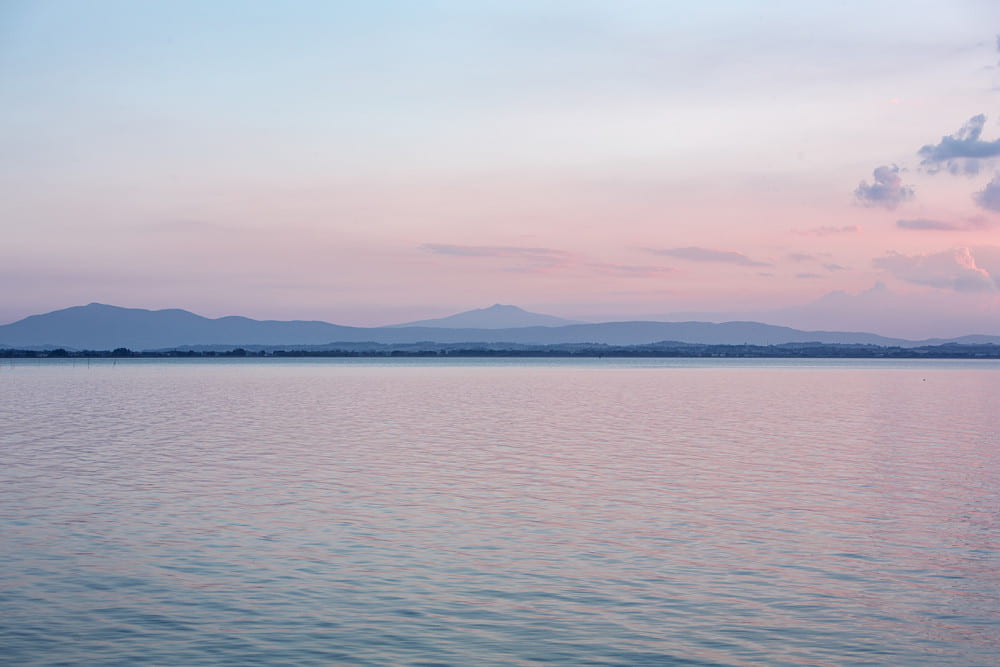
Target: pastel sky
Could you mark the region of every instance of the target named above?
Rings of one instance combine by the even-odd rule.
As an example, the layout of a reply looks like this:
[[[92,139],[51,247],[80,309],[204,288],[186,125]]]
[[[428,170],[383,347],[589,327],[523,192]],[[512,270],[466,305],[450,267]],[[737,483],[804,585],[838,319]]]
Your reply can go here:
[[[91,301],[146,308],[180,307],[208,316],[319,319],[345,324],[388,324],[502,303],[579,319],[650,317],[684,313],[785,313],[790,324],[917,335],[1000,334],[1000,7],[995,0],[680,3],[666,0],[449,0],[337,2],[5,0],[0,5],[0,322]]]

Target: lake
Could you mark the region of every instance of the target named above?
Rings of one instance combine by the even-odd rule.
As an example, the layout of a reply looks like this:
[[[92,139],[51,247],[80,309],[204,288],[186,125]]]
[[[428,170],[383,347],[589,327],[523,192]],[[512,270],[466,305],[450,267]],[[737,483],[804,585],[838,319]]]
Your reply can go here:
[[[632,665],[996,665],[1000,654],[1000,363],[987,361],[685,360],[362,360],[310,359],[55,361],[0,361],[0,660],[9,664],[176,665],[221,664],[476,665],[587,664]]]

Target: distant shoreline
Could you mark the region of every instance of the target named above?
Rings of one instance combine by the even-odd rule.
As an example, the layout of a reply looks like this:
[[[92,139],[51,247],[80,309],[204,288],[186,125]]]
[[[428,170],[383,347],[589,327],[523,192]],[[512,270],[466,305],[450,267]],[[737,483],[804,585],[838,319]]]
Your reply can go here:
[[[347,348],[308,349],[261,346],[214,346],[210,349],[178,349],[134,351],[124,347],[112,350],[20,349],[12,348],[0,349],[0,359],[34,359],[205,358],[405,358],[409,357],[430,358],[790,358],[814,359],[823,358],[866,359],[1000,359],[1000,344],[949,344],[908,348],[870,345],[805,343],[795,343],[776,345],[711,345],[676,343],[660,343],[647,345],[620,346],[580,344],[508,347],[496,345],[373,345],[365,348],[354,344]]]

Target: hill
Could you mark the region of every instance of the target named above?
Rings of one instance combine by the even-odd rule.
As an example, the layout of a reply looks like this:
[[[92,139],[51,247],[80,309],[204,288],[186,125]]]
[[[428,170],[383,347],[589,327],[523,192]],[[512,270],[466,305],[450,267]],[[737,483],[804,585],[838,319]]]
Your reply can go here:
[[[553,316],[530,312],[513,305],[495,304],[487,308],[475,309],[441,318],[423,320],[390,326],[385,328],[418,327],[449,328],[500,329],[540,326],[561,326],[580,323],[575,321]]]
[[[92,303],[28,317],[0,328],[0,348],[54,348],[108,350],[121,347],[137,350],[162,349],[186,346],[267,346],[326,345],[336,343],[358,343],[405,344],[423,342],[543,345],[585,343],[616,345],[641,345],[666,341],[715,345],[777,345],[791,343],[862,344],[888,346],[913,347],[927,342],[904,340],[857,332],[806,331],[754,322],[616,322],[554,326],[526,326],[496,329],[482,328],[447,328],[431,326],[408,326],[371,328],[343,326],[319,321],[263,321],[233,316],[211,319],[178,309],[154,311]],[[1000,337],[976,336],[959,342],[1000,343]],[[954,341],[934,340],[935,345]]]

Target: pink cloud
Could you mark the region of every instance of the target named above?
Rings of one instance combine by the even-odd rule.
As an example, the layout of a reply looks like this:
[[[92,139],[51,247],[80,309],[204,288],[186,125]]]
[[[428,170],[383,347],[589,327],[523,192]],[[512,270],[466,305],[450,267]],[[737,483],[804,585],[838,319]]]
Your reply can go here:
[[[959,247],[947,251],[931,254],[906,255],[894,252],[873,260],[873,266],[887,271],[898,279],[915,284],[960,292],[981,292],[996,291],[998,287],[996,281],[989,271],[978,266],[973,251],[966,247]]]
[[[464,258],[494,258],[515,260],[515,265],[507,267],[503,270],[520,273],[548,273],[558,270],[572,269],[577,272],[592,273],[600,275],[637,278],[650,278],[676,273],[678,269],[663,266],[633,265],[590,261],[585,257],[561,250],[540,247],[502,246],[478,246],[443,244],[422,244],[420,249],[436,254]]]
[[[478,246],[447,244],[432,244],[421,244],[420,249],[436,254],[465,258],[495,258],[516,260],[516,265],[506,269],[510,271],[521,272],[546,272],[567,266],[573,258],[572,253],[556,249],[539,247],[503,246]]]
[[[701,262],[726,263],[744,266],[764,267],[771,265],[754,260],[742,253],[733,251],[725,251],[699,247],[683,247],[681,248],[659,249],[652,248],[646,249],[651,253],[668,256],[690,261]]]
[[[661,276],[678,273],[678,270],[672,267],[612,264],[602,263],[593,263],[585,265],[601,274],[626,277],[635,277],[644,278]]]
[[[793,230],[793,233],[806,236],[813,236],[822,237],[834,235],[859,233],[863,230],[859,225],[848,225],[844,226],[825,226],[804,230]]]

